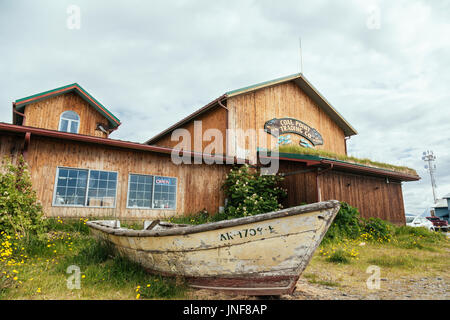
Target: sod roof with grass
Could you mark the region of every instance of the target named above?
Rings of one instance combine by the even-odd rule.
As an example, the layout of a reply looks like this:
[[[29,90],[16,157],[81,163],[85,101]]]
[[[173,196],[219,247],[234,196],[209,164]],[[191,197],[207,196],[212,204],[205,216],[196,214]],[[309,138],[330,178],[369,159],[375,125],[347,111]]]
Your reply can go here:
[[[306,157],[310,160],[329,160],[358,165],[362,167],[369,167],[389,171],[418,177],[417,173],[414,169],[404,166],[393,165],[391,164],[374,161],[366,158],[358,158],[354,157],[311,148],[306,148],[296,145],[290,144],[288,145],[281,145],[278,150],[279,156],[285,158],[296,158],[299,156]],[[272,152],[276,152],[274,149]]]

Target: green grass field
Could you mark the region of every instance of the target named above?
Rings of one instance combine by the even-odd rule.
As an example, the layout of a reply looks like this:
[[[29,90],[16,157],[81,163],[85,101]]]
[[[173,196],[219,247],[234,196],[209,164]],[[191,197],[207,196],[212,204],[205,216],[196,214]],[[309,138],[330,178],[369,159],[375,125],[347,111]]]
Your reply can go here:
[[[66,221],[55,219],[50,221],[50,230],[48,240],[40,241],[33,239],[26,241],[17,237],[1,235],[0,258],[0,299],[176,299],[195,298],[195,291],[188,288],[182,280],[149,275],[139,266],[122,257],[114,256],[111,249],[94,241],[89,235],[86,220]],[[372,241],[367,235],[353,240],[344,239],[324,243],[320,246],[303,275],[311,283],[338,288],[343,285],[359,287],[365,285],[367,266],[378,265],[383,269],[383,276],[393,278],[403,276],[446,276],[450,267],[450,242],[445,236],[423,230],[402,227],[397,228],[389,242]],[[74,273],[66,273],[70,266],[78,266],[80,271],[80,289],[68,289],[67,282]],[[182,218],[183,222],[200,223],[197,218]]]

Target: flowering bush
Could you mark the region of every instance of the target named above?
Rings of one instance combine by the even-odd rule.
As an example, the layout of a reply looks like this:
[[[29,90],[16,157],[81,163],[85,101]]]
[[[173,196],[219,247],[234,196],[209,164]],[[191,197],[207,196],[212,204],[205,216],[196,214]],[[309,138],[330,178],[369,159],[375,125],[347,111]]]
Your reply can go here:
[[[393,227],[390,223],[379,218],[372,217],[368,219],[363,219],[364,224],[363,229],[364,233],[361,236],[367,235],[368,239],[366,240],[372,240],[380,242],[390,242],[392,237]]]
[[[25,162],[21,156],[17,161],[17,165],[12,164],[8,158],[5,158],[0,169],[0,231],[8,234],[12,234],[27,238],[31,235],[39,235],[44,233],[45,229],[45,222],[42,218],[42,206],[38,203],[35,191],[32,188],[30,176]]]
[[[261,175],[259,170],[249,168],[248,164],[231,169],[223,186],[228,200],[225,210],[226,218],[231,218],[247,216],[278,210],[283,207],[280,203],[281,199],[287,196],[286,190],[278,186],[284,177],[277,175]]]

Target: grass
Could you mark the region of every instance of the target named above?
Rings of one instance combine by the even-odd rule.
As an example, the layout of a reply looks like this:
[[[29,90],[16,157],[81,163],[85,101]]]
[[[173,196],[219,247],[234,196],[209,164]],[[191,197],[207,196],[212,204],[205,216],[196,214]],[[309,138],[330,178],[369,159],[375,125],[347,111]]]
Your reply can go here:
[[[201,213],[196,213],[184,216],[182,216],[172,217],[168,219],[169,222],[177,224],[186,224],[197,225],[211,222],[215,222],[224,220],[228,219],[224,213],[218,213],[211,215],[207,213],[199,212]]]
[[[417,279],[425,277],[441,277],[449,281],[448,270],[450,266],[450,242],[445,235],[438,232],[431,232],[424,228],[416,228],[404,226],[394,228],[390,241],[381,242],[364,235],[355,239],[339,239],[322,243],[304,272],[304,276],[310,283],[328,286],[327,282],[336,283],[341,287],[349,287],[367,293],[366,282],[369,275],[367,271],[369,266],[379,266],[381,271],[381,277],[394,280],[404,277],[411,279]]]
[[[356,157],[333,153],[328,151],[310,148],[306,148],[292,144],[287,145],[283,145],[279,146],[278,152],[283,153],[289,153],[309,155],[318,156],[331,159],[349,162],[362,165],[368,166],[400,172],[409,174],[413,175],[417,175],[417,172],[415,170],[405,166],[399,166],[375,161],[365,158],[356,158]]]
[[[96,241],[89,236],[85,221],[71,221],[63,222],[57,219],[48,222],[52,229],[48,234],[48,240],[40,241],[34,238],[28,241],[15,237],[8,239],[2,234],[2,256],[0,260],[0,299],[169,299],[184,298],[187,291],[186,285],[179,279],[166,278],[146,273],[141,266],[119,255],[114,254],[112,248]],[[67,273],[71,265],[80,270],[81,289],[68,289],[67,282],[74,273]],[[10,242],[9,249],[5,249],[5,241]]]
[[[336,281],[330,280],[320,280],[316,274],[305,274],[304,277],[309,280],[307,281],[310,283],[317,284],[325,286],[334,287],[339,287],[340,285],[340,283]]]
[[[12,236],[8,239],[5,235],[0,235],[0,299],[185,299],[191,293],[182,279],[167,278],[148,274],[137,264],[125,258],[115,254],[112,248],[91,238],[84,220],[64,221],[56,219],[49,221],[51,230],[44,241],[33,238],[26,240]],[[364,234],[354,239],[338,238],[321,244],[304,273],[305,278],[313,284],[341,289],[350,286],[364,291],[368,275],[366,271],[369,266],[375,265],[381,267],[381,276],[390,279],[397,279],[403,276],[413,278],[437,276],[447,279],[450,266],[450,242],[444,235],[421,228],[403,227],[395,227],[389,240],[381,242]],[[219,217],[198,214],[180,218],[171,218],[172,222],[196,224],[210,221]],[[67,273],[71,266],[79,267],[81,278],[80,289],[68,289],[67,282],[73,273]]]

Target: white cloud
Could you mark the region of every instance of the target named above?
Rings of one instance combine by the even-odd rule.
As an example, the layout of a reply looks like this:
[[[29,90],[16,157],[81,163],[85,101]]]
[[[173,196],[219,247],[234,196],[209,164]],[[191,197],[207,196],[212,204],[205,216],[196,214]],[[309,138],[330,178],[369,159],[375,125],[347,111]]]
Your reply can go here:
[[[357,156],[414,167],[422,177],[422,181],[403,184],[406,211],[420,213],[431,201],[431,187],[421,159],[422,150],[432,149],[437,156],[437,182],[439,196],[450,192],[450,153],[448,149],[450,134],[450,94],[448,88],[450,77],[450,48],[448,42],[450,31],[450,7],[447,1],[319,1],[301,2],[296,0],[279,2],[267,1],[124,1],[84,1],[1,2],[0,7],[0,69],[0,121],[9,122],[11,118],[11,102],[18,98],[77,81],[124,122],[113,137],[135,141],[144,141],[229,90],[300,71],[298,37],[302,37],[304,74],[360,133],[349,141],[349,152]],[[81,7],[81,30],[66,29],[66,8],[70,3]],[[380,29],[368,29],[367,20],[373,6],[380,9]]]

